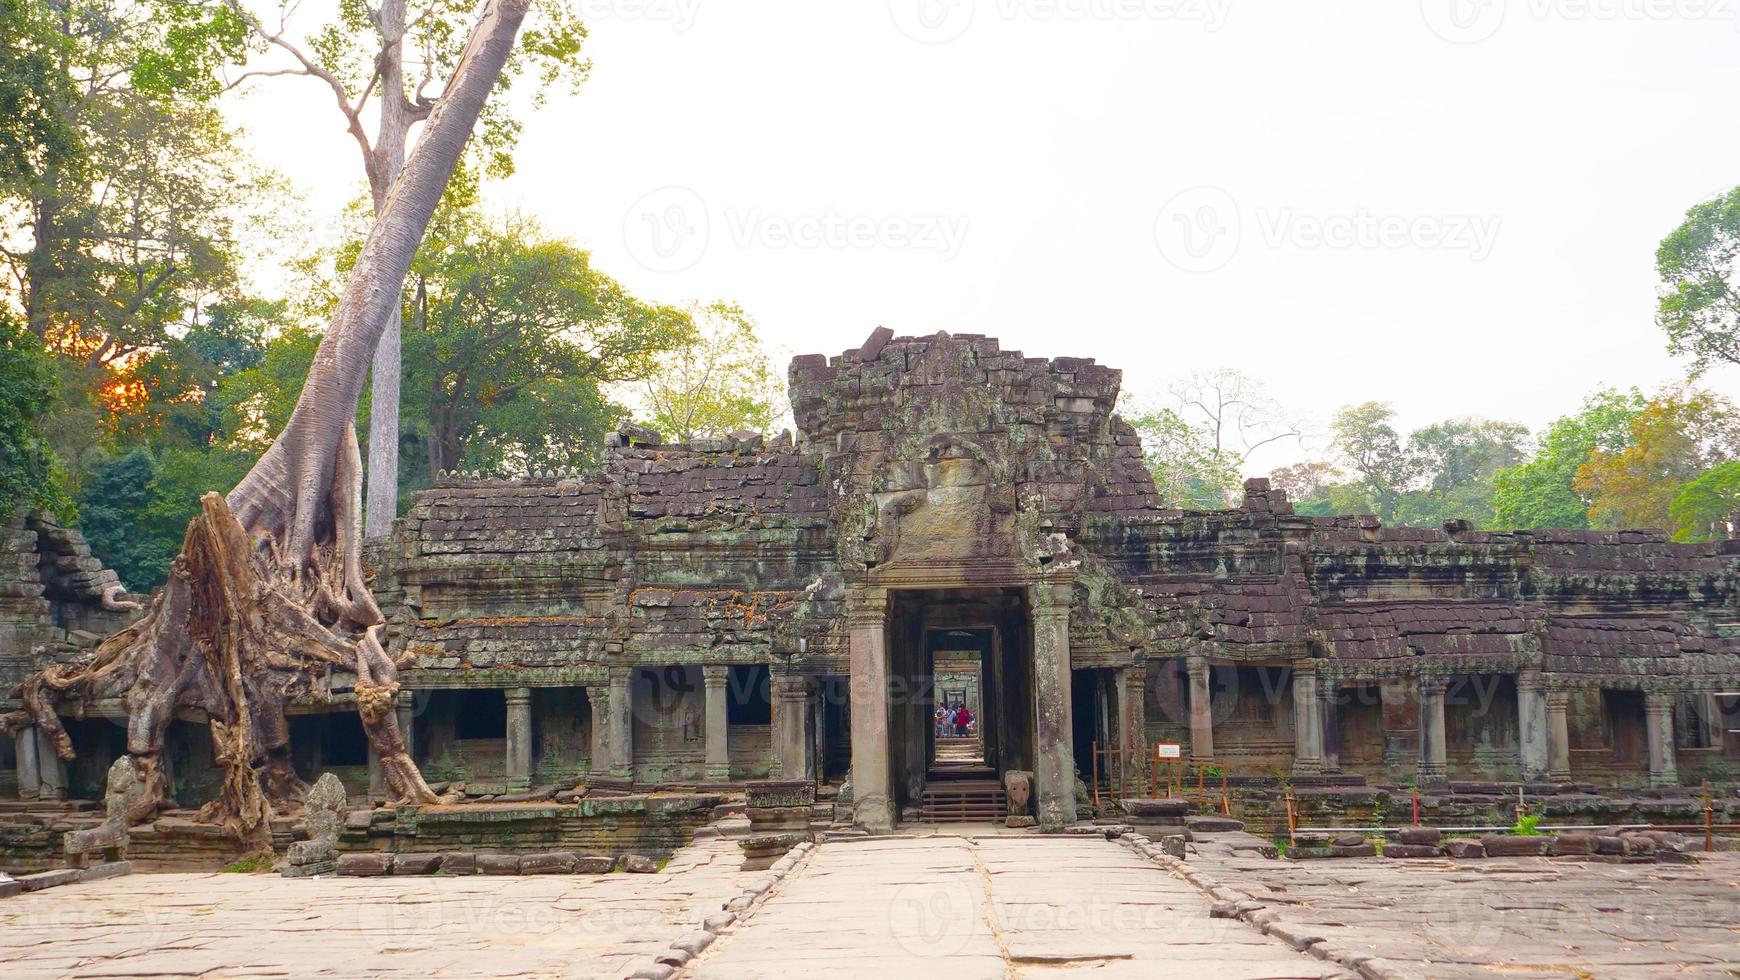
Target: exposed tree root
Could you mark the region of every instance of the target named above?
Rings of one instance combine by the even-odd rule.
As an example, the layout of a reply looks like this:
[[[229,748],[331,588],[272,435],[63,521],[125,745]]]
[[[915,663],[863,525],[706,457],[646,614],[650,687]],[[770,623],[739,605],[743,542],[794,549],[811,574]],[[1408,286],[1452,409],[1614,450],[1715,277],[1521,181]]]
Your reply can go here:
[[[226,773],[220,795],[201,810],[202,818],[222,824],[253,850],[270,849],[270,816],[298,807],[307,789],[290,764],[287,705],[327,699],[326,677],[352,673],[359,713],[395,803],[436,802],[406,748],[396,722],[397,667],[379,640],[384,619],[362,576],[359,539],[360,461],[355,430],[356,407],[372,355],[399,296],[414,251],[515,41],[531,0],[485,0],[470,40],[360,252],[286,428],[229,497],[204,495],[167,582],[142,620],[105,640],[86,662],[48,667],[19,688],[27,711],[0,717],[0,731],[35,723],[65,761],[75,753],[54,708],[121,697],[128,715],[127,748],[147,789],[129,809],[129,820],[145,820],[168,796],[162,761],[164,732],[177,711],[202,710],[210,721],[216,757]]]

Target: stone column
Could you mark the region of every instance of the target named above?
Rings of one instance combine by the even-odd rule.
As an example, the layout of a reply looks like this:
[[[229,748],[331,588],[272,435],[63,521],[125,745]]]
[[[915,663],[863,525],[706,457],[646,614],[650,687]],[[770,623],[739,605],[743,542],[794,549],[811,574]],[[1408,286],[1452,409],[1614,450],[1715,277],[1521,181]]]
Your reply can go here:
[[[1191,655],[1186,660],[1189,683],[1189,717],[1192,745],[1191,752],[1192,758],[1198,761],[1212,760],[1214,755],[1210,669],[1206,656]]]
[[[1646,691],[1645,706],[1648,744],[1649,782],[1652,787],[1678,786],[1673,729],[1673,720],[1676,692],[1660,691]]]
[[[1419,753],[1418,740],[1419,721],[1416,701],[1411,704],[1408,695],[1409,682],[1401,679],[1390,679],[1380,682],[1379,691],[1384,767],[1396,774],[1417,769]]]
[[[887,617],[888,597],[885,589],[867,589],[850,592],[848,598],[852,802],[854,825],[872,833],[892,831],[895,817],[891,786],[889,731]]]
[[[705,700],[704,707],[705,757],[706,774],[709,779],[728,780],[730,775],[727,690],[730,669],[728,665],[710,665],[702,667]]]
[[[49,737],[37,727],[35,731],[36,756],[39,780],[39,798],[45,800],[64,800],[67,796],[68,781],[65,764],[58,756]]]
[[[608,686],[590,686],[585,688],[590,713],[589,752],[588,765],[590,774],[601,774],[606,772],[613,763],[610,748],[610,690]]]
[[[1421,787],[1443,785],[1447,779],[1447,750],[1445,728],[1445,695],[1448,681],[1442,676],[1422,676],[1418,683],[1419,709],[1419,738],[1420,754],[1418,780]]]
[[[506,789],[510,793],[526,793],[531,787],[532,747],[533,728],[530,687],[504,689],[506,705],[505,764]]]
[[[1570,762],[1568,719],[1567,715],[1569,692],[1561,690],[1547,691],[1544,697],[1546,710],[1549,753],[1548,780],[1559,783],[1569,782],[1572,777]]]
[[[775,752],[780,765],[781,778],[788,780],[809,779],[813,777],[809,748],[809,740],[806,736],[806,718],[809,706],[809,691],[807,678],[795,675],[776,675],[771,678],[775,737]]]
[[[41,779],[38,764],[36,730],[34,726],[29,726],[20,729],[14,736],[15,746],[15,764],[19,799],[24,800],[38,800],[41,789]]]
[[[1072,585],[1067,582],[1031,586],[1034,625],[1033,644],[1035,751],[1035,789],[1037,820],[1042,830],[1060,830],[1077,819],[1071,697],[1070,608]]]
[[[1145,662],[1119,669],[1117,673],[1120,749],[1126,754],[1125,778],[1130,796],[1144,796],[1147,792],[1148,742],[1146,732],[1146,708],[1145,699],[1147,668]]]
[[[1322,767],[1324,773],[1341,773],[1339,754],[1341,743],[1339,724],[1339,709],[1340,681],[1335,679],[1319,678],[1319,697],[1321,717],[1321,735]]]
[[[1322,772],[1322,716],[1318,698],[1318,678],[1314,668],[1309,662],[1294,666],[1293,675],[1294,725],[1295,731],[1295,756],[1292,771],[1295,775],[1316,775]]]
[[[610,771],[612,775],[626,779],[633,779],[632,717],[632,667],[611,667],[610,672],[609,703],[610,755]]]
[[[1516,682],[1519,717],[1519,751],[1522,779],[1529,782],[1537,782],[1546,779],[1550,768],[1549,749],[1550,736],[1546,693],[1540,670],[1525,670],[1517,673]]]

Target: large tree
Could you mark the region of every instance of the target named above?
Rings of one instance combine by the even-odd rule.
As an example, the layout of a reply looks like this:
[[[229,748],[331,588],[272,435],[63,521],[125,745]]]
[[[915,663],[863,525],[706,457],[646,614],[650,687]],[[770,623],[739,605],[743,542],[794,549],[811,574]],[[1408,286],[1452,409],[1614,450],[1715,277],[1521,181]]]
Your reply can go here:
[[[1657,319],[1667,335],[1671,352],[1692,357],[1694,372],[1701,372],[1713,363],[1740,364],[1740,291],[1735,290],[1736,262],[1740,257],[1740,187],[1690,208],[1683,223],[1660,243],[1655,257],[1661,283]]]
[[[305,788],[291,766],[285,708],[290,699],[328,696],[326,677],[351,678],[359,712],[393,797],[403,803],[435,800],[410,757],[394,719],[398,666],[380,642],[384,618],[363,580],[359,546],[361,462],[355,424],[356,410],[374,349],[400,297],[400,288],[420,239],[510,53],[530,0],[489,0],[360,253],[289,421],[259,461],[227,498],[207,493],[162,591],[141,621],[102,642],[88,662],[50,667],[27,681],[21,691],[29,718],[8,717],[9,726],[33,720],[66,760],[74,751],[53,707],[62,699],[122,698],[129,714],[127,748],[151,790],[142,811],[154,809],[165,793],[161,755],[165,729],[177,710],[202,709],[210,718],[216,755],[226,774],[220,794],[203,812],[257,848],[269,847],[269,818],[274,809],[295,806]]]
[[[221,4],[250,29],[259,56],[254,66],[230,83],[232,87],[262,76],[301,76],[318,81],[330,94],[341,120],[360,151],[374,209],[378,216],[403,166],[412,129],[428,118],[437,102],[426,89],[450,71],[462,54],[463,24],[474,0],[351,0],[338,4],[334,21],[298,33],[290,18],[297,4],[281,0],[278,16],[269,23],[240,0],[203,0]],[[373,357],[364,534],[370,538],[386,534],[397,509],[402,359],[400,310],[394,308]],[[565,0],[527,0],[537,19],[503,66],[500,84],[504,90],[529,71],[538,85],[534,104],[557,82],[577,88],[591,67],[580,55],[586,31]],[[477,169],[502,177],[512,171],[512,149],[520,129],[505,97],[485,105],[476,140]],[[367,125],[372,105],[373,134]]]
[[[1490,527],[1494,529],[1543,528],[1588,528],[1588,501],[1574,488],[1578,470],[1597,449],[1609,453],[1620,453],[1632,443],[1631,423],[1648,401],[1638,389],[1622,391],[1602,387],[1587,397],[1578,411],[1553,421],[1541,435],[1532,459],[1500,469],[1493,474]]]
[[[1602,528],[1673,528],[1672,505],[1683,487],[1717,464],[1740,456],[1740,417],[1730,402],[1705,390],[1688,389],[1667,391],[1651,400],[1631,421],[1628,445],[1617,451],[1596,448],[1578,469],[1573,487],[1589,500],[1588,515],[1591,526]]]
[[[689,316],[682,310],[643,303],[593,266],[589,253],[550,235],[526,217],[487,218],[475,209],[443,209],[420,250],[406,284],[406,406],[414,416],[412,427],[425,442],[429,478],[451,469],[512,472],[589,464],[607,426],[624,413],[605,398],[605,386],[639,381],[656,374],[664,354],[689,347],[696,335]]]
[[[650,424],[668,438],[683,442],[697,437],[718,436],[739,430],[766,431],[785,412],[784,395],[751,318],[736,304],[716,302],[688,310],[694,325],[673,352],[661,358],[659,368],[642,383]]]

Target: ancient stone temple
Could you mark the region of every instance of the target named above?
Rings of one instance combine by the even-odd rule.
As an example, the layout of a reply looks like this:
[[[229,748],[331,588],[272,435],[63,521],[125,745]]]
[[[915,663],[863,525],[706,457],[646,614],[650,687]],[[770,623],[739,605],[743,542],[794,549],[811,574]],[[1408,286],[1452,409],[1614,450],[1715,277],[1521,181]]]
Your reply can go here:
[[[924,815],[939,787],[935,710],[941,688],[972,692],[976,723],[972,775],[993,786],[1008,772],[1031,774],[1035,818],[1047,828],[1072,822],[1095,744],[1128,749],[1124,764],[1140,769],[1154,743],[1172,743],[1234,775],[1444,784],[1448,780],[1658,786],[1740,774],[1740,627],[1735,626],[1740,544],[1670,544],[1662,533],[1387,529],[1370,517],[1304,518],[1262,480],[1250,480],[1241,506],[1223,511],[1170,510],[1156,495],[1136,432],[1114,414],[1121,373],[1083,358],[1027,358],[984,336],[895,337],[879,329],[864,346],[836,357],[799,356],[789,370],[796,436],[751,434],[671,446],[632,426],[614,436],[597,469],[507,481],[451,474],[420,495],[370,562],[404,669],[400,716],[427,777],[501,795],[585,781],[692,787],[779,776],[839,786],[855,823],[875,832]],[[0,662],[15,680],[90,629],[102,592],[41,584],[87,565],[39,521],[14,530],[22,577],[0,625]],[[306,778],[331,770],[355,793],[371,792],[368,753],[345,676],[333,676],[324,703],[297,706],[291,744]],[[185,805],[215,777],[196,718],[171,731],[176,791]],[[119,709],[96,703],[74,731],[79,770],[101,775],[118,750],[114,734],[91,722]],[[69,792],[67,774],[46,778],[27,729],[9,752],[18,794]]]

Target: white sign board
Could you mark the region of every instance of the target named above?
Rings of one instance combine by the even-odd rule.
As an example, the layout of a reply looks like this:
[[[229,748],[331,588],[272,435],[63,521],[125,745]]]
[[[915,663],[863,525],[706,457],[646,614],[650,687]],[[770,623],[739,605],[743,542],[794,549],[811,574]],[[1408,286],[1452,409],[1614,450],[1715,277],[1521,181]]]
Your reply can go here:
[[[1180,744],[1172,743],[1158,743],[1156,746],[1156,754],[1159,759],[1178,759],[1182,757],[1182,748]]]

